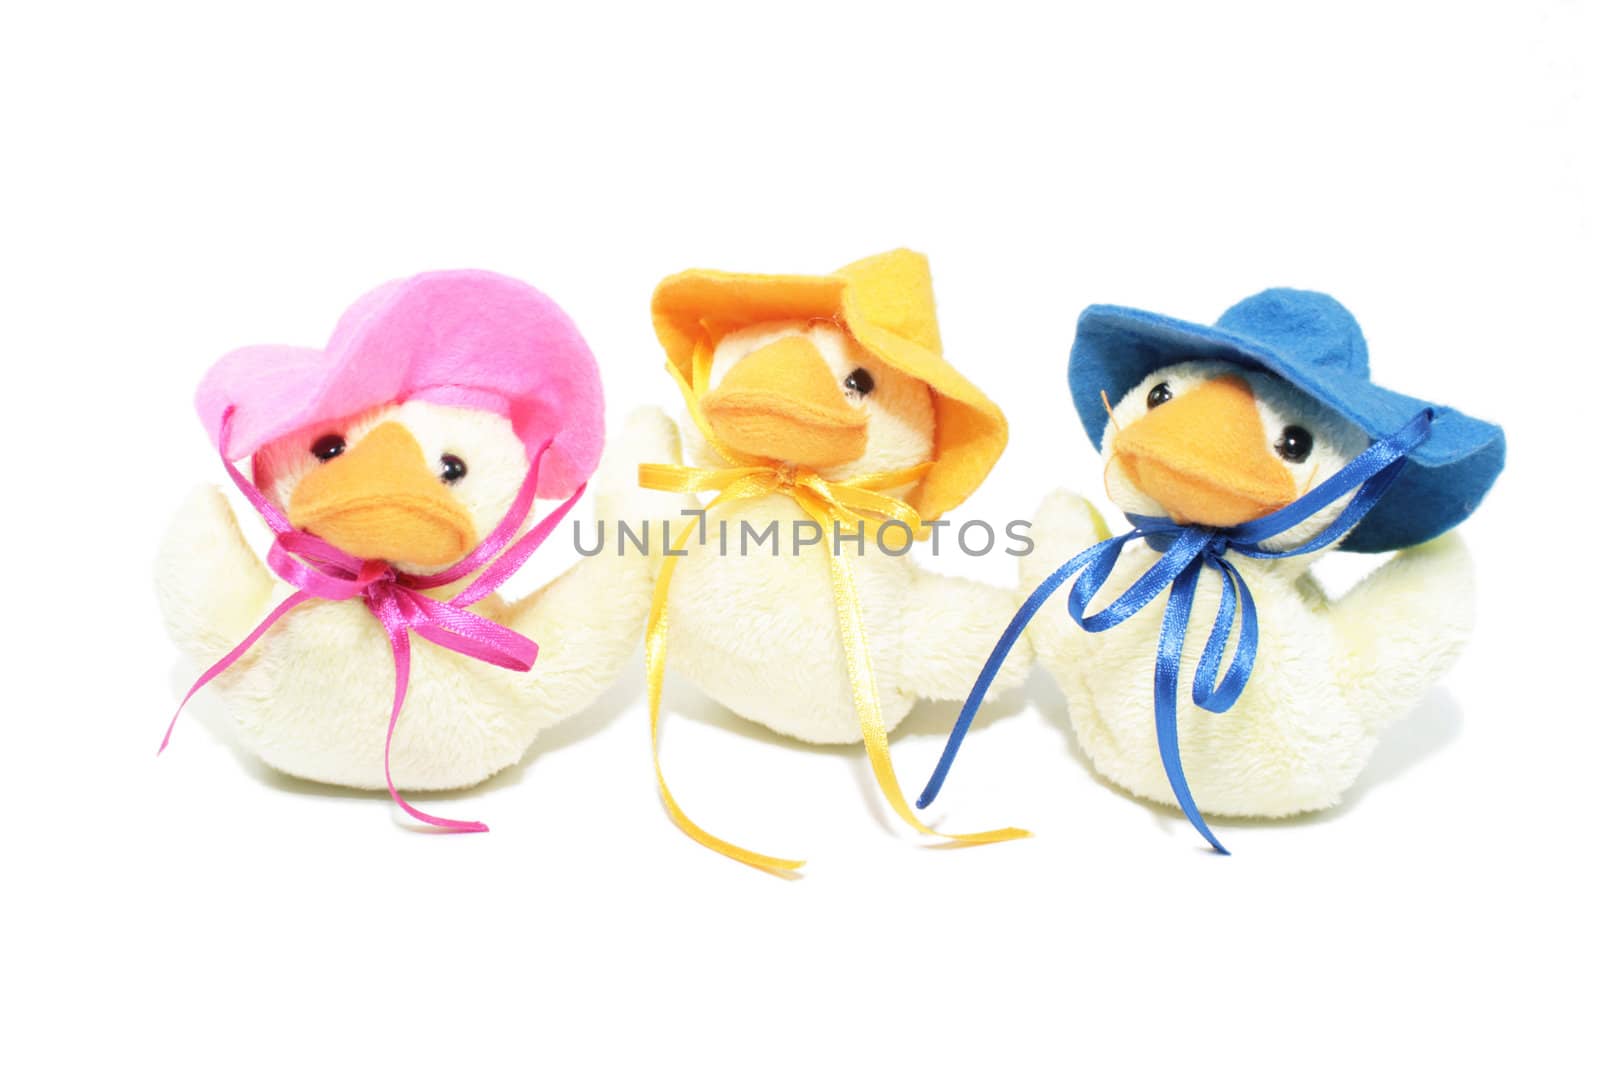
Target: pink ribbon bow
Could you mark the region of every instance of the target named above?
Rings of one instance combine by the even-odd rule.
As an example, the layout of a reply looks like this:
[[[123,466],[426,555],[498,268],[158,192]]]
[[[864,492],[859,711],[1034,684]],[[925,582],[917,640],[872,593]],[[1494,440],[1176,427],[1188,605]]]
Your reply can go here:
[[[395,659],[395,687],[384,747],[384,774],[391,798],[405,812],[421,822],[452,832],[483,832],[489,828],[481,822],[448,819],[427,814],[407,802],[395,788],[390,768],[391,743],[410,680],[410,634],[471,658],[524,673],[534,665],[539,646],[521,634],[465,609],[494,591],[513,575],[557,526],[584,491],[586,483],[496,559],[501,549],[513,539],[534,504],[540,463],[551,443],[548,439],[536,451],[528,473],[506,516],[471,553],[441,573],[423,576],[398,571],[383,560],[359,560],[316,535],[297,529],[226,457],[232,409],[224,413],[219,449],[226,473],[276,534],[267,558],[268,567],[297,590],[276,606],[249,635],[208,669],[191,686],[169,724],[158,753],[165,750],[184,706],[194,694],[231,666],[286,613],[311,599],[334,600],[362,599],[387,634]],[[492,561],[463,591],[444,602],[422,591],[452,584]]]

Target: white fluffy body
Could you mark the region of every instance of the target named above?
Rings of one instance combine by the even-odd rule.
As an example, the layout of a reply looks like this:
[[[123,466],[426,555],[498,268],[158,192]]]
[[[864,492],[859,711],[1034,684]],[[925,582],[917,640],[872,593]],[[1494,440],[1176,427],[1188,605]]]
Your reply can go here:
[[[678,561],[668,601],[668,666],[737,714],[787,736],[818,744],[860,742],[862,735],[852,700],[830,578],[829,543],[792,551],[794,525],[809,517],[787,497],[772,496],[710,512],[705,546],[691,540],[687,556]],[[886,728],[893,730],[919,699],[962,700],[1014,606],[1014,593],[922,570],[907,557],[880,552],[869,532],[862,556],[850,541],[843,546],[856,575],[868,645]],[[854,368],[867,367],[877,384],[867,397],[846,396],[868,412],[868,447],[861,459],[819,473],[832,480],[911,467],[933,456],[933,401],[925,385],[877,361],[834,324],[792,322],[752,328],[725,337],[712,358],[712,388],[743,355],[788,334],[805,334],[818,348],[841,385]],[[769,542],[740,555],[741,521],[759,532],[776,519],[782,543],[775,559]],[[1020,647],[994,685],[994,696],[1022,683],[1031,665],[1030,650]],[[726,465],[685,417],[689,455],[697,465],[712,467]],[[898,549],[898,531],[889,530],[884,543]],[[727,529],[728,552],[720,550],[719,530]]]
[[[414,638],[409,690],[394,738],[391,769],[401,790],[435,790],[469,786],[518,761],[541,730],[587,707],[616,678],[634,651],[649,603],[649,562],[640,556],[603,553],[583,560],[538,591],[513,604],[491,595],[472,609],[539,642],[539,660],[527,674],[494,667]],[[382,752],[394,682],[394,661],[386,636],[362,602],[312,601],[290,612],[211,687],[232,711],[242,742],[269,764],[293,776],[363,789],[384,789]],[[237,644],[291,588],[270,573],[246,543],[223,493],[208,485],[196,491],[171,523],[157,561],[157,591],[168,629],[176,643],[198,667],[211,663]],[[454,487],[482,537],[501,519],[528,469],[523,447],[504,420],[487,413],[408,403],[336,427],[352,444],[382,417],[404,423],[429,454],[452,452],[466,460],[469,474]],[[636,413],[590,487],[598,516],[634,522],[672,513],[656,495],[637,489],[637,463],[660,460],[676,445],[670,422],[655,412]],[[282,508],[295,483],[313,465],[308,444],[329,427],[316,427],[262,451],[267,494]]]
[[[1396,554],[1339,601],[1331,600],[1308,570],[1321,553],[1269,561],[1230,556],[1256,599],[1262,637],[1252,676],[1240,700],[1223,715],[1196,708],[1189,698],[1195,667],[1215,616],[1222,586],[1214,570],[1203,571],[1189,625],[1180,670],[1178,728],[1184,770],[1200,809],[1213,815],[1279,817],[1333,806],[1365,766],[1385,729],[1413,708],[1459,654],[1472,626],[1474,585],[1470,558],[1459,536],[1453,533]],[[1099,634],[1085,632],[1070,618],[1065,591],[1046,605],[1030,626],[1037,657],[1064,689],[1075,734],[1099,774],[1140,797],[1176,804],[1159,756],[1154,727],[1152,677],[1165,594],[1124,623]],[[1368,443],[1364,434],[1311,404],[1275,378],[1246,371],[1270,442],[1291,422],[1312,430],[1316,443],[1310,457],[1290,469],[1302,493],[1333,474]],[[1037,550],[1020,561],[1023,588],[1030,591],[1060,564],[1103,537],[1104,525],[1090,503],[1060,490],[1045,500],[1031,530]],[[1109,457],[1116,434],[1142,416],[1150,388],[1164,380],[1176,396],[1207,377],[1241,371],[1228,364],[1194,363],[1165,368],[1134,388],[1115,406],[1102,451]],[[1128,546],[1091,610],[1110,602],[1150,567],[1158,555],[1142,542]],[[1163,515],[1159,505],[1130,486],[1114,462],[1107,466],[1107,490],[1116,506],[1128,512]],[[1338,509],[1327,509],[1268,544],[1300,545],[1326,527]]]

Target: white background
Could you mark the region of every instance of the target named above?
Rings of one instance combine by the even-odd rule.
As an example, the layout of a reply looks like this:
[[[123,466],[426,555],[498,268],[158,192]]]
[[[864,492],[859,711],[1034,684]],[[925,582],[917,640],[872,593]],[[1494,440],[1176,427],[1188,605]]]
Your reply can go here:
[[[1593,613],[1597,130],[1595,8],[1566,3],[1057,9],[1006,4],[512,7],[288,4],[253,9],[36,6],[0,26],[4,497],[5,929],[0,1043],[10,1063],[100,1059],[200,1062],[986,1062],[1397,1062],[1459,1054],[1530,1062],[1594,1062],[1595,628]],[[1098,464],[1067,403],[1065,359],[1079,308],[1103,300],[1204,320],[1268,284],[1327,289],[1358,313],[1380,382],[1503,422],[1511,440],[1508,472],[1466,529],[1481,575],[1481,623],[1465,659],[1386,742],[1341,809],[1283,824],[1221,824],[1233,858],[1212,856],[1176,813],[1138,803],[1092,778],[1047,675],[976,733],[940,806],[949,829],[1025,824],[1036,839],[961,852],[929,848],[887,821],[859,752],[787,745],[674,687],[665,759],[678,796],[706,825],[743,843],[812,860],[798,883],[767,877],[698,848],[672,828],[655,797],[638,672],[485,787],[426,806],[492,824],[492,834],[451,838],[414,832],[383,798],[292,783],[233,749],[219,708],[202,701],[159,762],[155,744],[190,672],[165,641],[149,584],[156,539],[191,484],[221,479],[189,401],[200,374],[224,350],[254,342],[320,343],[345,305],[377,282],[423,269],[478,265],[529,279],[569,309],[600,356],[613,428],[633,406],[674,399],[646,313],[653,284],[686,266],[815,273],[903,244],[931,255],[947,352],[1010,416],[1013,440],[991,479],[955,517],[1022,518],[1057,484],[1100,495]],[[955,709],[919,709],[893,748],[909,791],[925,778]],[[944,556],[930,565],[1010,583],[1012,560]],[[1337,560],[1335,584],[1372,563]]]

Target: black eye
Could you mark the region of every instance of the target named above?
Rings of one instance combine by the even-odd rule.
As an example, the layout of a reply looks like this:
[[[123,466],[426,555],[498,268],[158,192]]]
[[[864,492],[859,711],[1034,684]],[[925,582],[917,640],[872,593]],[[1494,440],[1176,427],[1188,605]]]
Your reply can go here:
[[[311,446],[310,452],[320,461],[326,462],[335,458],[342,454],[346,447],[346,441],[343,436],[336,434],[329,434],[318,438]]]
[[[1279,455],[1290,462],[1301,463],[1307,458],[1313,448],[1313,436],[1306,428],[1296,425],[1286,426],[1274,446]]]
[[[460,457],[453,454],[445,454],[441,457],[440,466],[440,478],[447,483],[454,483],[465,477],[467,473],[467,467],[465,463]]]
[[[875,387],[875,382],[870,372],[864,368],[858,367],[849,374],[844,381],[845,388],[859,396],[865,396],[873,391]]]
[[[1171,400],[1173,394],[1167,382],[1160,382],[1151,389],[1147,396],[1147,408],[1152,409]]]

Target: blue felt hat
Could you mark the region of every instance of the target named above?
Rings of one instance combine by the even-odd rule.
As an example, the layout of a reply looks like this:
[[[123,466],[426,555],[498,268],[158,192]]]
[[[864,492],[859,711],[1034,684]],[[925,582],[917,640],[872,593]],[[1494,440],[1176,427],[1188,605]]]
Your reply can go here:
[[[1401,476],[1340,547],[1353,551],[1382,552],[1420,543],[1451,529],[1474,510],[1504,466],[1505,440],[1500,426],[1378,387],[1370,381],[1366,343],[1356,320],[1340,303],[1322,293],[1276,287],[1243,300],[1224,313],[1215,326],[1195,324],[1131,308],[1092,304],[1080,317],[1069,363],[1069,385],[1079,418],[1098,449],[1109,417],[1101,400],[1102,390],[1113,405],[1149,373],[1162,367],[1197,359],[1222,360],[1273,373],[1375,438],[1394,433],[1427,406],[1436,412],[1430,437],[1412,453]]]

